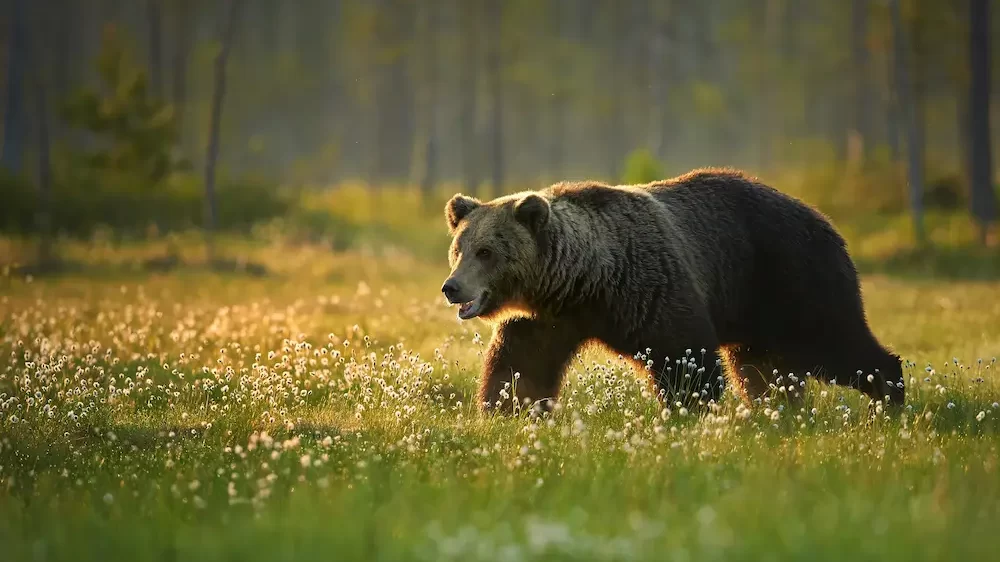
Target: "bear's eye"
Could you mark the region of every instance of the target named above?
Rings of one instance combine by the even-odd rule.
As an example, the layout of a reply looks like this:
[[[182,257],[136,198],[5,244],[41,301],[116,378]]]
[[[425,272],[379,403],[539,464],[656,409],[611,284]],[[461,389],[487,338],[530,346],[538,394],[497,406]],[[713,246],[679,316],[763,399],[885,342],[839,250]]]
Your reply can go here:
[[[487,259],[492,256],[492,251],[487,248],[481,248],[476,252],[476,256],[481,259]]]

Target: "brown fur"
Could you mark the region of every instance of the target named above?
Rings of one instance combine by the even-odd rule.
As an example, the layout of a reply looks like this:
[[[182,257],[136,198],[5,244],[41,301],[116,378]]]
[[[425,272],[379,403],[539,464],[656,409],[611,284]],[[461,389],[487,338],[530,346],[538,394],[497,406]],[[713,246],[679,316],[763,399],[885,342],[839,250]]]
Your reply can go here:
[[[732,170],[697,170],[679,177],[640,186],[610,186],[596,182],[560,183],[540,191],[518,193],[486,202],[458,194],[449,201],[445,213],[453,241],[448,258],[454,271],[443,288],[451,301],[463,303],[496,326],[483,369],[479,398],[487,409],[511,403],[501,397],[516,382],[517,397],[532,401],[556,398],[569,360],[585,343],[598,342],[648,369],[664,400],[692,406],[719,399],[724,385],[723,370],[736,391],[749,400],[771,391],[775,368],[787,387],[789,372],[802,379],[808,374],[861,390],[874,399],[900,404],[904,397],[900,360],[877,343],[865,320],[857,274],[841,237],[823,216],[801,202]]]

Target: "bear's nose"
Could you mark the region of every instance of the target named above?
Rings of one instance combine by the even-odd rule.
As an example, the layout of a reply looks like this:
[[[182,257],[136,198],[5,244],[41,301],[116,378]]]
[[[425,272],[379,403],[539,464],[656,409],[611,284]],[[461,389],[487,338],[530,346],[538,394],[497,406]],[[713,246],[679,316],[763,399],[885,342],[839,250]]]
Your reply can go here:
[[[448,301],[452,303],[456,301],[459,290],[457,282],[453,279],[448,279],[444,284],[441,289]]]

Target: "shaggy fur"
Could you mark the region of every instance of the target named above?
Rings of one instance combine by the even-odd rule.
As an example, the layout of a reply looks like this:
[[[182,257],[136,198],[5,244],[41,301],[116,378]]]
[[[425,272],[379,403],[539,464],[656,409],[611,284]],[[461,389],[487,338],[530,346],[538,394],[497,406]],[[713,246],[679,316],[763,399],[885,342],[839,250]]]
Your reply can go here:
[[[880,346],[866,322],[856,270],[846,250],[844,240],[820,213],[794,199],[733,170],[697,170],[676,178],[639,186],[610,186],[594,182],[557,184],[537,192],[524,192],[484,202],[459,194],[450,199],[445,212],[452,241],[449,258],[453,273],[442,288],[450,302],[462,304],[460,318],[480,317],[496,325],[484,366],[479,398],[485,409],[503,407],[516,384],[517,401],[555,400],[567,365],[585,343],[599,343],[647,369],[666,403],[692,406],[719,399],[724,386],[723,370],[738,392],[748,401],[768,391],[777,375],[815,376],[825,381],[858,389],[874,399],[897,405],[905,399],[900,359]]]

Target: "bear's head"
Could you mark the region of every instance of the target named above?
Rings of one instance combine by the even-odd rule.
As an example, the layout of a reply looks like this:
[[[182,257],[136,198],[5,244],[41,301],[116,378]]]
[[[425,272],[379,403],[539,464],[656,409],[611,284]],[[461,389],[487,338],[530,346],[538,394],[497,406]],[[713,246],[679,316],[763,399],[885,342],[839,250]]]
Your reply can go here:
[[[522,192],[485,202],[460,194],[453,196],[446,205],[445,212],[448,229],[452,239],[449,254],[451,273],[441,289],[450,304],[459,304],[458,317],[465,320],[477,317],[490,321],[512,312],[526,312],[526,293],[536,283],[540,270],[539,239],[549,222],[551,211],[549,201],[538,192]]]

